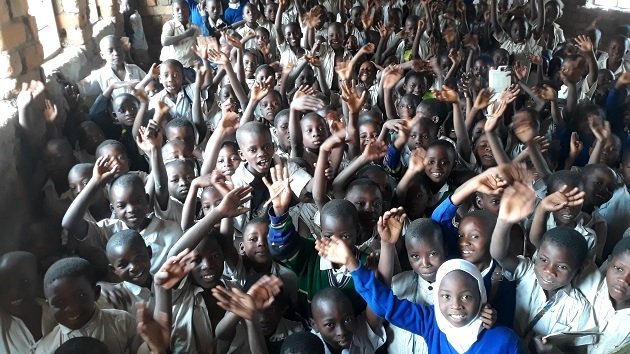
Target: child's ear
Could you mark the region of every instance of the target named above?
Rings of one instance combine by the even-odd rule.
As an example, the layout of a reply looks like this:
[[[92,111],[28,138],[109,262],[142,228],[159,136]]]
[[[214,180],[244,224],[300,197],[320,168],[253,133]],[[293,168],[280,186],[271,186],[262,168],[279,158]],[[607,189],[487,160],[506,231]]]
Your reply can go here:
[[[108,266],[109,270],[113,273],[115,272],[115,268],[112,264],[108,264]]]
[[[112,213],[114,212],[114,208],[112,204],[111,203],[109,204],[110,210]]]
[[[475,196],[475,200],[474,201],[475,205],[478,209],[482,209],[481,204],[481,198],[479,196]]]
[[[436,124],[439,124],[440,117],[436,115],[434,116],[433,116],[431,120]]]
[[[240,242],[239,245],[240,254],[243,255],[245,254],[244,249],[244,247],[243,242]]]
[[[319,331],[313,318],[309,318],[309,324],[313,331],[315,331],[315,333],[319,333]]]
[[[242,161],[246,161],[244,154],[243,155],[242,150],[239,149],[238,152],[239,156]]]
[[[101,289],[100,285],[96,285],[94,289],[94,301],[96,302],[100,297],[101,293]]]

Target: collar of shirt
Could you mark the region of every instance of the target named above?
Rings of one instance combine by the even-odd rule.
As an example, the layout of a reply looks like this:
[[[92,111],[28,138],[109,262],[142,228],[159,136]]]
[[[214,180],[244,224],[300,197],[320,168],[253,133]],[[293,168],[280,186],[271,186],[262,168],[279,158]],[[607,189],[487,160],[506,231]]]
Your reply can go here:
[[[84,326],[79,329],[74,330],[67,327],[61,324],[59,324],[61,332],[65,335],[68,335],[72,333],[77,331],[82,334],[87,334],[93,332],[96,326],[100,325],[100,320],[102,316],[101,310],[95,306],[95,311],[92,317]]]
[[[126,288],[130,291],[130,292],[136,296],[144,299],[147,300],[151,297],[153,292],[152,289],[144,288],[146,287],[139,286],[130,282],[125,281],[121,284]]]
[[[247,162],[245,162],[240,164],[237,168],[234,173],[234,176],[238,178],[235,178],[241,180],[246,184],[250,184],[256,177],[246,168]]]
[[[494,266],[494,261],[492,258],[491,261],[488,267],[481,271],[482,277],[485,277],[489,272],[493,270]]]

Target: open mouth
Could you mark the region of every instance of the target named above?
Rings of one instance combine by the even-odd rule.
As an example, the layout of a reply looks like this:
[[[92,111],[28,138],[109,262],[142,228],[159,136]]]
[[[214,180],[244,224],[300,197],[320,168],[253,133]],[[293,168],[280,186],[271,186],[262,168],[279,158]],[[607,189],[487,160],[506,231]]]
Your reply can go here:
[[[257,166],[261,169],[265,170],[269,168],[270,166],[270,160],[266,159],[262,159],[257,162]]]
[[[449,318],[450,317],[454,320],[458,322],[459,322],[465,319],[466,318],[466,314],[458,313],[452,313],[454,314],[449,314]]]
[[[74,316],[68,316],[67,319],[72,322],[73,322],[79,319],[81,315],[82,314],[78,314]]]
[[[16,306],[14,307],[20,306],[23,302],[23,298],[18,298],[20,299],[16,299],[10,302],[11,307],[12,306]]]

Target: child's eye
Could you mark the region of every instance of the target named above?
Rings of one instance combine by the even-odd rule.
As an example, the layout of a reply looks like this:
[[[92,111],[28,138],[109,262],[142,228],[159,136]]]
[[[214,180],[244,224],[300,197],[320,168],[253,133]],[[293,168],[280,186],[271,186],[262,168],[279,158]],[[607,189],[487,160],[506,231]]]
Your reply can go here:
[[[446,300],[450,299],[450,295],[446,294],[444,294],[440,296],[442,297],[442,298]]]
[[[435,252],[431,252],[429,255],[433,257],[435,257],[439,256],[439,253],[434,251]]]
[[[559,265],[557,268],[564,271],[568,271],[568,267],[563,265]]]
[[[621,267],[613,266],[614,267],[614,271],[615,270],[618,272],[623,272],[623,269]]]

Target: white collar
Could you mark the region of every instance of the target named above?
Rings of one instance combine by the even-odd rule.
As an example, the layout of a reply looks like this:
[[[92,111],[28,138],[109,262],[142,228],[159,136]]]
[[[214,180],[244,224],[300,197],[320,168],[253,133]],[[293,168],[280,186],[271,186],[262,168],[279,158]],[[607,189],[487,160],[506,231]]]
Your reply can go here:
[[[341,273],[345,273],[348,271],[344,264],[340,268],[336,269],[335,269],[332,264],[329,260],[324,258],[320,258],[320,270],[331,270],[336,274]]]

